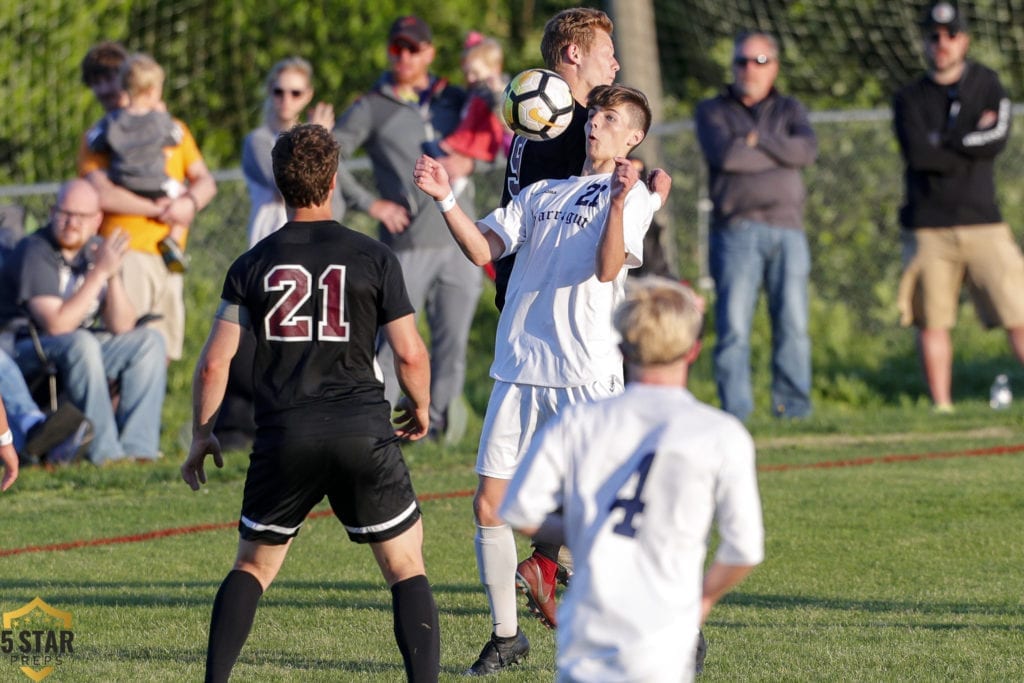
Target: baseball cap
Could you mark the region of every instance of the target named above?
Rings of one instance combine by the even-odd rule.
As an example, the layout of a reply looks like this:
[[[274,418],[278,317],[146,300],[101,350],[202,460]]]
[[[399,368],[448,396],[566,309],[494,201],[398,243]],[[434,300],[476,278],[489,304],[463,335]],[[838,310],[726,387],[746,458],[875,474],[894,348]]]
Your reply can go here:
[[[967,19],[955,4],[945,1],[941,1],[930,6],[920,22],[921,29],[929,29],[939,27],[946,28],[950,33],[967,32]]]
[[[432,32],[428,25],[420,18],[413,15],[399,17],[392,24],[389,33],[388,39],[389,43],[401,38],[412,42],[416,44],[432,42]]]

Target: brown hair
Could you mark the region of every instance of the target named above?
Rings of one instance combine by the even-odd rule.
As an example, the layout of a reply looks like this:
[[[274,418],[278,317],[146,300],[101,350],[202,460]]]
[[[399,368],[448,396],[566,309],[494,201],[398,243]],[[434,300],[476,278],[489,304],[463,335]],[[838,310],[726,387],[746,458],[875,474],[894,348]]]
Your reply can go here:
[[[606,13],[600,10],[589,8],[574,8],[559,11],[545,25],[541,43],[541,53],[547,68],[554,70],[563,60],[563,51],[568,45],[577,44],[585,54],[589,53],[594,40],[595,31],[601,30],[611,35],[613,28],[613,23]]]
[[[340,147],[329,130],[317,124],[300,124],[280,134],[272,150],[272,163],[275,182],[286,204],[294,208],[305,208],[324,204],[329,194],[331,181],[338,169]]]
[[[117,76],[121,66],[128,57],[127,51],[120,43],[112,41],[101,41],[88,50],[81,63],[81,80],[84,85],[91,87],[99,81]]]
[[[639,90],[618,84],[600,85],[593,88],[588,95],[588,108],[592,109],[598,107],[605,109],[625,106],[629,113],[633,126],[642,129],[646,137],[652,121],[652,113],[646,96]]]

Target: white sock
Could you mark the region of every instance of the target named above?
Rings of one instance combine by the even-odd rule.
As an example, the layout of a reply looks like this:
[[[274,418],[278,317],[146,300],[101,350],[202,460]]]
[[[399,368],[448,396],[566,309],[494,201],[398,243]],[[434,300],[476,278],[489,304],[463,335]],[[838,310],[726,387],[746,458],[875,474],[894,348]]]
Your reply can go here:
[[[488,598],[494,625],[494,633],[500,637],[510,637],[515,635],[518,629],[517,614],[517,593],[515,583],[515,572],[517,565],[517,551],[512,529],[507,525],[495,527],[478,526],[476,535],[474,540],[480,579]]]

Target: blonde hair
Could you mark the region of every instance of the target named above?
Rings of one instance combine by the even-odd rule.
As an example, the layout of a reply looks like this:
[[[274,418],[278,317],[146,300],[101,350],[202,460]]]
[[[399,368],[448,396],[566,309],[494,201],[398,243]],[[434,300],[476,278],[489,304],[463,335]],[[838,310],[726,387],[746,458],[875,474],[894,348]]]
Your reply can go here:
[[[130,54],[120,68],[120,77],[122,88],[129,96],[134,97],[154,89],[161,90],[166,76],[162,67],[149,55],[141,52]]]
[[[313,67],[306,59],[296,56],[291,56],[276,62],[271,68],[265,81],[266,96],[264,101],[263,112],[264,123],[269,124],[273,123],[275,117],[272,98],[270,92],[279,76],[286,71],[295,71],[305,75],[307,82],[307,87],[312,87]]]
[[[613,23],[606,13],[600,10],[589,8],[572,8],[558,12],[545,25],[541,43],[541,54],[548,69],[556,70],[563,60],[563,51],[568,45],[575,44],[579,46],[584,54],[589,54],[597,31],[603,31],[610,35],[613,31]]]
[[[500,44],[494,38],[484,37],[477,42],[463,50],[462,57],[462,62],[472,59],[479,59],[486,65],[496,73],[499,73],[503,67],[503,50]]]
[[[617,308],[613,317],[613,323],[621,338],[620,347],[626,361],[638,366],[653,366],[664,365],[679,361],[689,353],[699,338],[703,322],[703,318],[696,295],[691,288],[664,277],[650,276],[635,279],[628,284],[625,300]]]

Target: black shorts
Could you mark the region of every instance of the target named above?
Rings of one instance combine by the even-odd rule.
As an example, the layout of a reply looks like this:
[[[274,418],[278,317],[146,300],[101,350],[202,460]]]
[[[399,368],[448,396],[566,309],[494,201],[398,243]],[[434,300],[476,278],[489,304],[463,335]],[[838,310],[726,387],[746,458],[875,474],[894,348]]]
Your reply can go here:
[[[413,525],[420,517],[420,511],[407,468],[396,439],[381,439],[370,436],[344,436],[331,438],[292,439],[275,447],[258,445],[251,456],[245,484],[239,532],[243,539],[269,544],[283,544],[296,535],[310,510],[327,496],[336,517],[342,522],[351,540],[360,543],[380,542],[395,538]]]

